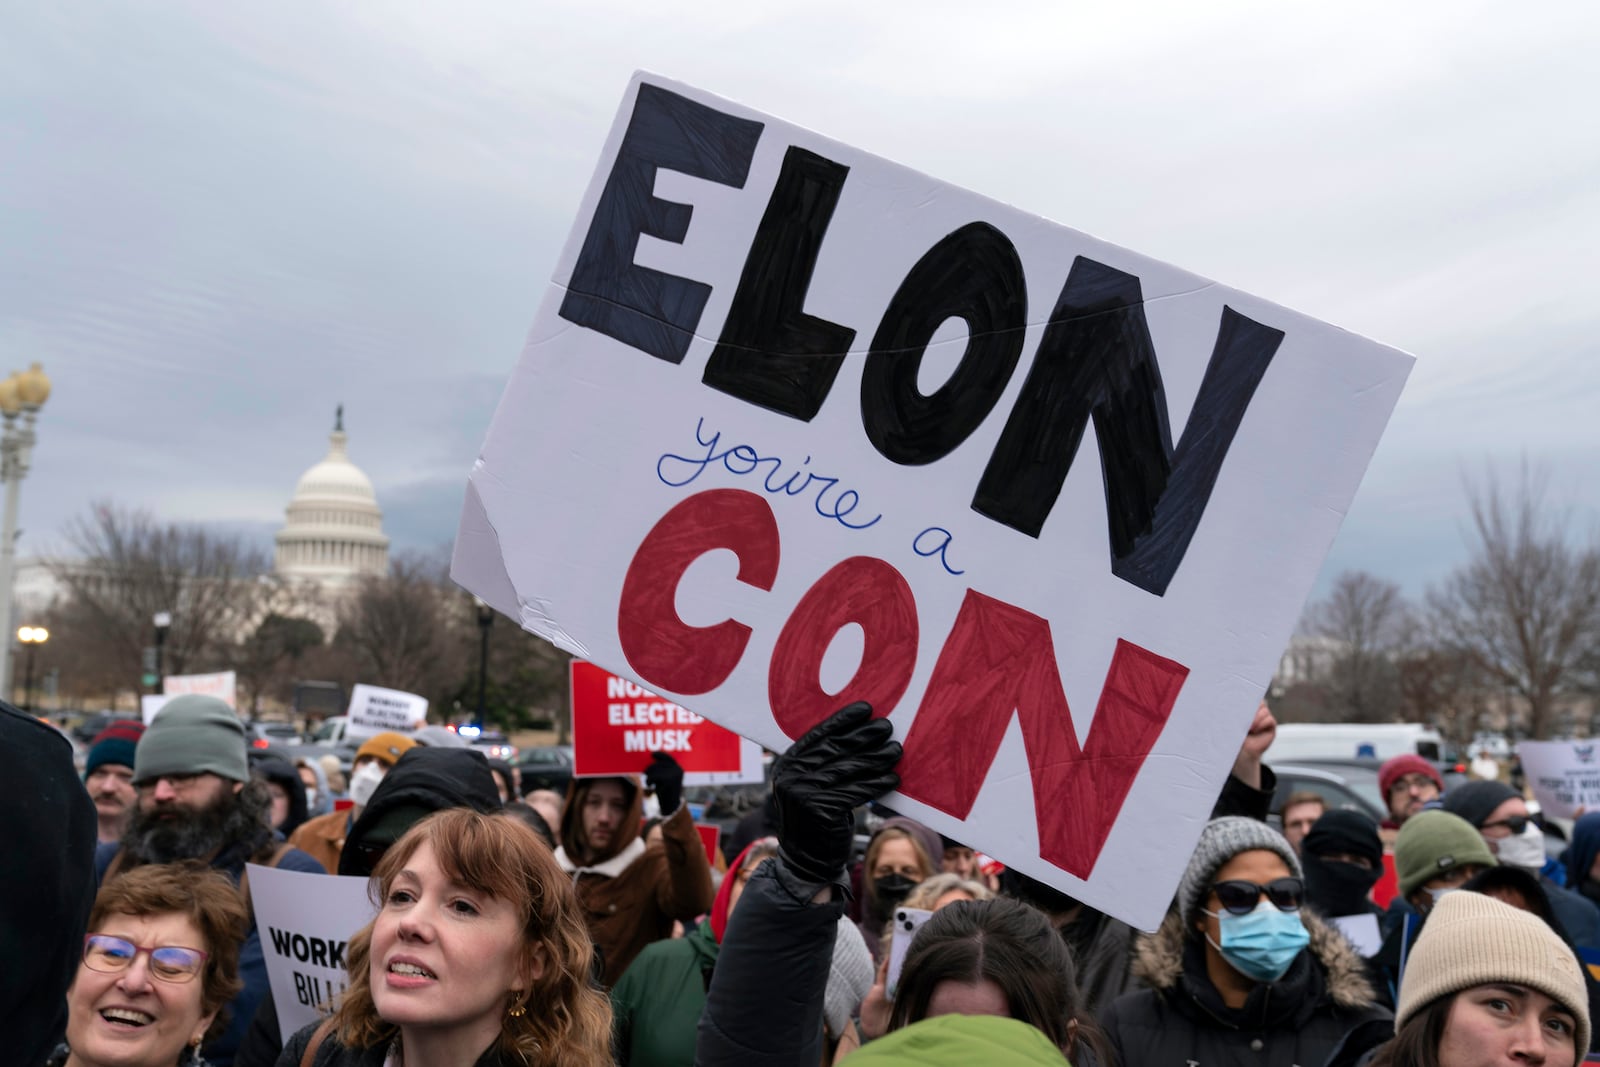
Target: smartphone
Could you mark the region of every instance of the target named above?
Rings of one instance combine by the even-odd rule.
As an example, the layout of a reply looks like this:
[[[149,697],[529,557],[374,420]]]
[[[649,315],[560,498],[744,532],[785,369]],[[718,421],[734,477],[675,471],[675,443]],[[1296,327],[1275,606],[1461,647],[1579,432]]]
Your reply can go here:
[[[886,994],[891,1001],[895,998],[900,972],[917,930],[934,914],[930,910],[901,907],[896,909],[893,922],[888,971],[886,981]]]

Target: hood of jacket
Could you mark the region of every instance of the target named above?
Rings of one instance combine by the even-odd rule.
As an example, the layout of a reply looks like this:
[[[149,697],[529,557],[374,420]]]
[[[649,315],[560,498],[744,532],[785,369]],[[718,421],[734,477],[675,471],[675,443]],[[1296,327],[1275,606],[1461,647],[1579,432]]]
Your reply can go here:
[[[1378,1003],[1368,977],[1364,961],[1347,939],[1308,909],[1302,909],[1300,915],[1309,935],[1307,951],[1321,966],[1324,978],[1324,995],[1339,1007],[1351,1010],[1371,1008]],[[1166,991],[1176,989],[1182,979],[1187,940],[1181,918],[1175,913],[1168,916],[1156,933],[1138,936],[1131,972],[1154,989]]]
[[[289,804],[287,816],[283,824],[275,828],[286,837],[292,834],[309,817],[304,785],[295,767],[288,762],[278,758],[268,758],[257,761],[253,768],[255,774],[266,781],[277,785],[285,791]]]
[[[958,1067],[976,1063],[1008,1067],[1071,1067],[1063,1053],[1040,1030],[1017,1020],[997,1016],[949,1014],[920,1020],[866,1044],[849,1056],[849,1063],[887,1067]]]
[[[326,773],[318,760],[305,758],[298,758],[293,762],[297,771],[303,767],[308,769],[313,773],[316,783],[317,803],[308,810],[308,819],[326,814],[334,810],[333,800]]]
[[[390,813],[403,808],[423,809],[428,813],[454,807],[467,807],[486,813],[499,810],[501,805],[497,786],[483,754],[470,748],[449,749],[418,746],[404,753],[382,780],[359,818],[351,828],[339,864],[340,875],[357,875],[353,845],[362,842]]]
[[[642,790],[637,776],[628,775],[605,778],[574,779],[569,785],[561,822],[559,841],[562,851],[576,869],[600,868],[639,840],[642,823]],[[610,843],[603,849],[590,853],[582,836],[582,811],[585,799],[595,782],[616,781],[622,784],[628,809]]]

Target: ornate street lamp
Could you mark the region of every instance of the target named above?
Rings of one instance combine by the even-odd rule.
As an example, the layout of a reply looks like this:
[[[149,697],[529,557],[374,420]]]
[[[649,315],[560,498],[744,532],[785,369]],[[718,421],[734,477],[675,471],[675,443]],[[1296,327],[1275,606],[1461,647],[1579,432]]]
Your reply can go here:
[[[37,412],[51,394],[51,382],[36,361],[26,372],[16,372],[0,383],[0,413],[3,417],[3,430],[0,434],[0,479],[6,486],[3,521],[0,525],[0,634],[11,633],[16,526],[20,484],[30,468],[32,448],[36,440],[34,429]],[[11,675],[11,642],[0,640],[0,692],[8,692]]]

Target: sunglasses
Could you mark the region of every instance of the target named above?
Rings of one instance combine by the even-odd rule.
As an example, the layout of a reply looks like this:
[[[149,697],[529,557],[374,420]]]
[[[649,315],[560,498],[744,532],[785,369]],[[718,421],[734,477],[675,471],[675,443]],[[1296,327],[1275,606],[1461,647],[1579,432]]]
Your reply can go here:
[[[1503,820],[1482,824],[1481,831],[1499,827],[1506,827],[1512,835],[1521,835],[1532,820],[1528,817],[1512,815]]]
[[[170,983],[189,982],[199,974],[208,956],[206,952],[190,948],[175,946],[139,946],[123,938],[101,934],[90,934],[84,939],[83,964],[91,969],[105,973],[118,973],[127,970],[139,953],[147,953],[150,959],[149,970],[152,977]]]
[[[1212,888],[1223,910],[1235,915],[1247,914],[1256,908],[1262,895],[1266,896],[1274,906],[1283,911],[1297,911],[1306,899],[1303,880],[1295,877],[1283,877],[1264,884],[1241,880],[1232,880],[1215,883]]]

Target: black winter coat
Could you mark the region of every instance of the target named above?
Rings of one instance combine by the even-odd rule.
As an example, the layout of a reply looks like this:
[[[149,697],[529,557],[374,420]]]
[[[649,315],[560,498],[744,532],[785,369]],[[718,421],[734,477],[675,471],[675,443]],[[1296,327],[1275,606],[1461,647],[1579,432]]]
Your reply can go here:
[[[1177,915],[1170,916],[1157,933],[1140,937],[1133,970],[1152,987],[1120,997],[1100,1018],[1122,1067],[1309,1067],[1350,1062],[1393,1036],[1392,1015],[1377,1003],[1361,957],[1338,932],[1307,912],[1301,914],[1312,940],[1285,975],[1275,983],[1257,985],[1242,1009],[1229,1009],[1206,975],[1204,942],[1186,936]]]
[[[331,1033],[319,1046],[312,1061],[313,1067],[383,1067],[387,1052],[387,1043],[366,1049],[350,1049],[339,1043]],[[313,1023],[296,1032],[290,1039],[277,1061],[276,1067],[299,1067],[312,1037],[319,1024]],[[520,1067],[520,1062],[505,1065],[495,1048],[491,1047],[476,1062],[475,1067]]]

